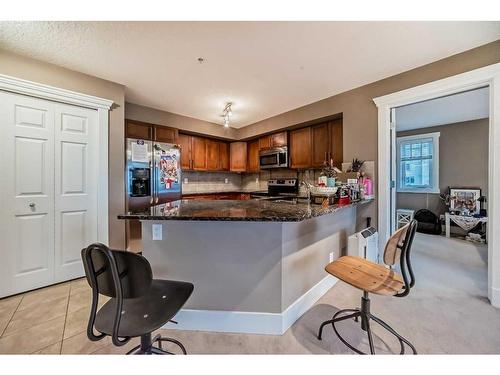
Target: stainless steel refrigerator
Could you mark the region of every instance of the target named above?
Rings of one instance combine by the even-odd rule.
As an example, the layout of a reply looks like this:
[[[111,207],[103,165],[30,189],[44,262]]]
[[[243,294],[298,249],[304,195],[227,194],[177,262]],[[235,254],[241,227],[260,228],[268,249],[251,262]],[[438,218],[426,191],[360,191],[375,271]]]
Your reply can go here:
[[[139,139],[127,138],[126,143],[126,202],[126,210],[130,212],[141,212],[148,211],[154,205],[166,203],[181,199],[182,193],[180,154],[181,150],[178,145]],[[142,242],[141,223],[137,220],[128,220],[126,226],[127,244],[127,250],[137,252],[142,251]]]

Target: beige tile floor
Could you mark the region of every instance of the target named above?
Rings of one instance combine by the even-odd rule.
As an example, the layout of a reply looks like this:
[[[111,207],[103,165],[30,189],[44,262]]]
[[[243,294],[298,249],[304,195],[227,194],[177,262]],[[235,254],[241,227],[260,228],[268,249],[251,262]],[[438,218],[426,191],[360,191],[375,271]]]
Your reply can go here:
[[[407,298],[390,298],[382,296],[372,296],[372,311],[389,323],[412,342],[421,354],[500,354],[500,310],[493,308],[487,300],[487,277],[486,268],[487,250],[485,246],[477,246],[462,240],[418,234],[415,238],[413,261],[418,283]],[[97,342],[91,342],[86,336],[86,327],[91,302],[90,289],[84,279],[80,279],[0,300],[0,353],[77,354],[113,354],[124,353],[139,343],[137,337],[122,347],[114,347],[109,337]],[[318,328],[322,321],[331,317],[337,309],[359,306],[360,292],[344,283],[337,283],[282,336],[171,330],[158,330],[164,335],[174,337],[182,342],[190,354],[353,354],[339,340],[330,329],[326,329],[322,342],[315,337]],[[344,324],[340,331],[362,350],[367,350],[367,341],[358,324],[352,321]],[[396,353],[399,349],[396,341],[384,331],[374,327],[375,342],[378,351],[384,353]]]
[[[84,353],[91,353],[111,343],[107,338],[95,343],[89,341],[86,337],[86,327],[90,309],[91,291],[85,279],[79,279],[29,292],[0,300],[0,354],[12,354],[45,353],[50,354],[69,353],[73,354]]]

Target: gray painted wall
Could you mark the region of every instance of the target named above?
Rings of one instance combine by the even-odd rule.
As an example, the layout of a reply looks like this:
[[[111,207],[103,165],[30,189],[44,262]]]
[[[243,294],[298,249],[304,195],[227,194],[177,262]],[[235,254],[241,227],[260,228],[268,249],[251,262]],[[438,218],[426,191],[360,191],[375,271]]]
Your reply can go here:
[[[489,119],[476,120],[401,132],[397,132],[397,136],[403,136],[421,134],[433,132],[440,132],[439,184],[441,193],[446,192],[449,186],[466,187],[481,187],[483,196],[488,194],[488,133]],[[446,211],[447,207],[437,194],[401,193],[396,193],[396,204],[397,208],[419,209],[426,208],[439,215]]]
[[[297,223],[265,222],[197,221],[143,221],[143,231],[144,255],[151,264],[155,278],[189,281],[195,285],[194,292],[183,308],[198,310],[234,311],[273,313],[281,313],[328,274],[323,269],[329,262],[329,253],[333,251],[333,259],[338,258],[347,244],[347,237],[354,232],[356,219],[356,206],[345,208],[333,214],[317,217]],[[163,224],[163,240],[154,242],[151,235],[153,223]]]

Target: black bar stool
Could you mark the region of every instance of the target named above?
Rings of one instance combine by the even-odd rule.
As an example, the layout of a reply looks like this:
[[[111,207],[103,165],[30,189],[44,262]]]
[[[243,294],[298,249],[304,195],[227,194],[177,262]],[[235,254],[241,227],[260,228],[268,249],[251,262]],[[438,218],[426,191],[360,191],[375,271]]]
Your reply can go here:
[[[370,304],[369,293],[399,297],[406,297],[416,282],[410,261],[410,251],[417,225],[417,221],[413,220],[395,232],[387,242],[384,252],[383,260],[386,265],[392,266],[400,260],[401,275],[391,269],[379,264],[371,262],[363,258],[352,256],[344,256],[329,264],[325,267],[326,271],[341,280],[363,291],[360,308],[339,310],[331,319],[321,323],[317,339],[322,340],[322,331],[325,325],[331,324],[335,333],[345,345],[358,354],[367,354],[354,347],[341,336],[335,327],[335,323],[348,319],[361,320],[361,329],[367,332],[370,349],[370,354],[375,354],[370,321],[373,320],[396,337],[400,344],[400,354],[405,354],[405,344],[412,350],[413,354],[417,354],[415,347],[406,339],[397,333],[393,328],[370,312]]]
[[[92,305],[87,330],[87,335],[90,340],[95,341],[101,340],[106,336],[111,336],[113,344],[117,346],[124,346],[132,337],[140,337],[141,344],[133,348],[126,354],[174,354],[162,348],[162,342],[170,342],[178,345],[185,355],[187,351],[180,342],[171,338],[165,338],[157,335],[152,339],[152,332],[161,327],[173,318],[189,298],[194,288],[193,284],[186,282],[153,279],[152,271],[149,262],[142,256],[129,252],[113,250],[102,244],[96,242],[81,251],[87,281],[92,289]],[[97,311],[99,293],[112,298]],[[94,328],[99,333],[95,335]],[[153,346],[157,342],[159,347]]]

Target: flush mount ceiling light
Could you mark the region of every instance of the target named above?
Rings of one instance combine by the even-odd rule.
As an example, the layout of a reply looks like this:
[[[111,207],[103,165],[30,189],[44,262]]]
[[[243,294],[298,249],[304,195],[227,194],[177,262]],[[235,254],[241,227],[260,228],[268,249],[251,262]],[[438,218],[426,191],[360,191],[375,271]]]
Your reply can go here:
[[[227,102],[222,112],[223,122],[225,128],[229,128],[230,122],[230,118],[232,114],[232,108],[230,107],[234,104],[231,102]]]

